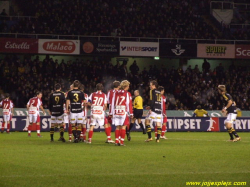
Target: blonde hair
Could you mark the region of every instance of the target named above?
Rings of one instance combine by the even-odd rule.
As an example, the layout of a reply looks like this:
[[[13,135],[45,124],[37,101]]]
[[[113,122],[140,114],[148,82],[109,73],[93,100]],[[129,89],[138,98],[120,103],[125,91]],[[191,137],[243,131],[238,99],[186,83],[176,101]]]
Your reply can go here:
[[[223,92],[226,92],[226,86],[224,85],[218,85],[218,89]]]
[[[123,80],[120,85],[120,89],[123,90],[128,86],[130,85],[130,82],[126,80]]]

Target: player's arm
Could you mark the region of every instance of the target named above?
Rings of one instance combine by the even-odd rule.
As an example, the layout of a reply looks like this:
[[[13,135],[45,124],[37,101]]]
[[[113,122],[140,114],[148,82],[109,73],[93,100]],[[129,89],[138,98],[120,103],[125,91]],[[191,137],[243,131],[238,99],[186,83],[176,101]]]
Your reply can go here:
[[[126,103],[127,107],[127,111],[130,115],[131,118],[133,118],[133,111],[132,104],[132,100],[128,92],[127,94],[127,98]]]
[[[70,101],[68,98],[66,101],[66,112],[69,113],[69,109]]]
[[[209,115],[207,111],[205,109],[204,112],[207,117],[209,117]]]
[[[39,106],[39,107],[43,112],[44,115],[46,115],[46,113],[42,105]]]
[[[233,103],[232,99],[228,99],[228,103],[227,104],[222,110],[222,112],[226,112],[227,108],[229,108]]]
[[[12,101],[11,104],[11,113],[14,114],[14,105]]]

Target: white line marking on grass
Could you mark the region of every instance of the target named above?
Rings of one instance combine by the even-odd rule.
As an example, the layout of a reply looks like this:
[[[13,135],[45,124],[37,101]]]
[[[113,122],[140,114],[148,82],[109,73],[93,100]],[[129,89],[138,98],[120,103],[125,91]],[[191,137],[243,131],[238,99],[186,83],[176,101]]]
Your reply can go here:
[[[228,172],[182,172],[162,173],[139,173],[141,174],[135,173],[110,173],[92,174],[88,174],[88,176],[108,176],[122,176],[127,175],[127,176],[131,175],[135,176],[136,175],[140,176],[145,175],[173,175],[198,174],[250,174],[250,171],[234,172],[230,172],[226,171]],[[61,174],[43,175],[14,175],[4,176],[0,176],[0,178],[12,178],[29,177],[48,177],[71,176],[86,176],[86,174],[80,174],[76,173],[78,174]]]

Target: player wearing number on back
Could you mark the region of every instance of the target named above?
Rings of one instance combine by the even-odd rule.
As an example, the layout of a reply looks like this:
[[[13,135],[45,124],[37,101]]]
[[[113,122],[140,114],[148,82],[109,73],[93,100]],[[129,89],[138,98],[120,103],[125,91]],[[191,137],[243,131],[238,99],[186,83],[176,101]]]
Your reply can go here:
[[[83,92],[79,89],[80,85],[80,82],[77,80],[76,79],[73,83],[73,90],[70,90],[68,93],[66,103],[66,110],[69,114],[69,104],[70,106],[70,122],[72,126],[72,132],[74,136],[74,142],[77,143],[79,142],[81,132],[82,128],[83,121],[82,102],[86,102],[85,99]]]

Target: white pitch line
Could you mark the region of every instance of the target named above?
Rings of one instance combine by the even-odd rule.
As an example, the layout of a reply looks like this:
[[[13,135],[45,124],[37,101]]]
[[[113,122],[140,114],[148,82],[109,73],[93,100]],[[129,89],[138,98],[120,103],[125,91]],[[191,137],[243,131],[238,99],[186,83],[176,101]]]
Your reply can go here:
[[[250,171],[234,172],[230,172],[226,171],[228,172],[182,172],[162,173],[139,173],[141,174],[135,173],[113,173],[89,174],[61,174],[43,175],[16,175],[0,176],[0,178],[8,178],[33,177],[56,177],[63,176],[61,177],[70,176],[107,176],[115,176],[119,175],[122,176],[126,175],[128,176],[133,175],[137,176],[136,175],[140,176],[143,175],[177,175],[194,174],[250,174]]]

